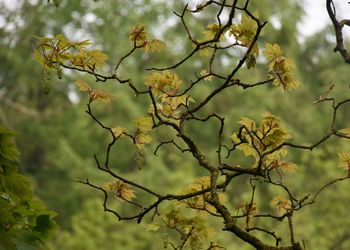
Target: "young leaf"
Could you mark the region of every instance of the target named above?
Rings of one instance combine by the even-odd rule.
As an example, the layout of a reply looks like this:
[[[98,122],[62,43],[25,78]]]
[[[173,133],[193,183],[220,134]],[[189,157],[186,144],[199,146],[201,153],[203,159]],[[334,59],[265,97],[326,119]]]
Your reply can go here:
[[[251,156],[258,157],[258,154],[254,148],[255,147],[253,147],[247,143],[243,143],[237,146],[237,148],[243,152],[245,156]]]
[[[239,24],[235,24],[231,26],[229,33],[234,36],[238,42],[240,42],[243,46],[248,47],[249,47],[254,37],[257,30],[257,23],[250,16],[243,14],[245,15],[242,15],[241,21]],[[257,12],[252,14],[257,17],[258,16]]]
[[[278,158],[274,158],[269,164],[267,164],[270,170],[280,168],[285,172],[289,172],[290,173],[295,172],[298,166],[295,164],[287,161],[279,160]]]
[[[134,122],[137,128],[142,132],[147,132],[151,130],[153,126],[153,121],[151,117],[150,116],[146,116],[148,117],[141,118],[134,120]]]
[[[92,90],[91,86],[82,80],[76,80],[75,83],[79,89],[79,90],[83,92],[87,92],[92,91]]]
[[[207,192],[207,193],[195,196],[187,199],[182,202],[187,205],[188,208],[211,212],[212,213],[216,213],[216,209],[213,206],[206,202],[206,201],[210,196],[210,192]],[[209,176],[205,176],[203,177],[199,177],[194,180],[192,184],[187,187],[184,191],[184,194],[187,194],[207,189],[210,187],[210,178]],[[227,198],[222,192],[218,194],[220,202],[224,202],[228,199]]]
[[[90,58],[88,66],[89,65],[91,65],[91,67],[97,67],[102,66],[104,65],[106,60],[108,56],[106,54],[99,50],[92,50],[86,55]]]
[[[211,73],[208,73],[205,69],[201,71],[200,74],[200,75],[205,78],[202,78],[206,81],[212,81],[213,77],[213,76],[209,74]]]
[[[177,90],[181,87],[182,82],[176,74],[168,70],[164,70],[166,71],[159,72],[155,72],[147,76],[145,84],[150,87],[158,93],[159,90],[164,92],[166,87],[170,88],[173,90]]]
[[[242,117],[240,121],[238,123],[244,126],[249,130],[254,130],[256,129],[256,125],[254,121],[248,118],[244,117]]]
[[[135,141],[136,145],[139,149],[142,149],[146,143],[147,144],[148,144],[152,142],[152,137],[146,134],[141,132],[142,133],[137,133],[135,137]]]
[[[202,47],[204,48],[200,48],[199,51],[199,55],[202,57],[209,57],[211,55],[212,49],[208,47]]]
[[[113,96],[112,95],[100,90],[92,90],[89,92],[90,96],[90,100],[92,101],[96,100],[98,101],[110,103],[113,98]]]
[[[163,41],[155,39],[153,40],[152,40],[146,43],[146,45],[144,47],[145,51],[148,52],[158,52],[165,48],[166,46],[166,45]]]
[[[260,154],[275,148],[277,147],[287,139],[291,137],[287,129],[283,127],[281,121],[275,116],[269,113],[264,113],[262,121],[260,127],[252,120],[248,118],[242,117],[239,123],[243,126],[239,132],[233,133],[231,137],[232,141],[236,144],[237,148],[242,151],[247,156],[251,156],[255,157],[257,163]],[[270,168],[275,168],[278,166],[272,163],[274,159],[273,157],[277,157],[277,161],[278,159],[286,154],[286,151],[283,149],[276,150],[267,157],[264,158],[264,164]],[[286,162],[283,164],[286,170],[290,170],[295,166]]]
[[[121,127],[114,127],[116,128],[112,128],[112,131],[113,133],[116,137],[123,136],[123,134],[128,132],[129,131],[125,128]]]
[[[136,197],[134,190],[132,190],[128,184],[123,182],[119,180],[116,180],[118,181],[106,183],[102,188],[107,191],[109,191],[113,193],[115,197],[120,199],[123,200],[130,201],[134,198]]]
[[[151,231],[155,232],[159,230],[160,227],[159,224],[153,223],[149,224],[147,224],[146,227],[146,231]]]
[[[220,31],[221,27],[219,24],[217,24],[213,23],[215,24],[210,24],[207,26],[207,30],[203,31],[203,33],[205,36],[207,40],[211,40],[215,38],[216,34]],[[220,40],[224,39],[224,34],[222,33],[220,37]]]
[[[278,44],[272,44],[266,43],[265,45],[265,49],[263,53],[267,60],[272,61],[277,58],[282,56],[283,54],[283,50],[280,48]]]
[[[141,46],[145,44],[147,39],[147,35],[146,29],[144,25],[137,25],[133,28],[132,32],[129,35],[129,39],[134,42],[135,42],[136,46]]]
[[[345,135],[350,137],[350,127],[348,128],[346,128],[338,130],[338,132],[339,132]]]
[[[171,97],[167,97],[163,99],[163,102],[170,104],[171,109],[174,110],[178,109],[181,105],[186,106],[190,103],[188,102],[194,102],[194,101],[190,96],[186,95],[180,95],[182,96]]]
[[[284,57],[282,49],[276,44],[272,45],[267,43],[265,47],[264,55],[270,62],[268,69],[270,79],[273,79],[273,85],[278,86],[282,91],[288,90],[292,90],[296,89],[301,85],[299,81],[295,79],[292,72],[295,66],[292,60]]]
[[[291,202],[283,197],[281,196],[277,196],[272,199],[271,204],[272,206],[277,207],[280,212],[284,212],[290,209],[291,209]]]
[[[341,163],[341,165],[344,169],[349,171],[349,175],[350,173],[350,152],[344,151],[340,152],[338,154],[339,159]]]
[[[298,166],[295,164],[291,162],[285,161],[281,161],[280,164],[280,168],[285,172],[294,173]]]

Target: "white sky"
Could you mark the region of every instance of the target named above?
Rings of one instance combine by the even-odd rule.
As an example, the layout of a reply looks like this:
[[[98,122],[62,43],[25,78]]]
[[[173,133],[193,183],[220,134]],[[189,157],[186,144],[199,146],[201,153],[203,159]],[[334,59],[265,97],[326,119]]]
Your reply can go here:
[[[326,25],[331,22],[330,21],[325,6],[325,0],[304,0],[305,9],[305,13],[307,13],[307,17],[304,18],[303,22],[299,25],[299,29],[302,29],[303,32],[306,36],[311,35],[316,32],[320,30]]]
[[[322,29],[326,25],[331,23],[325,5],[326,0],[303,0],[304,5],[307,16],[299,26],[299,29],[302,28],[303,32],[306,36],[311,35],[316,32]],[[350,18],[349,16],[350,12],[350,5],[348,0],[334,0],[335,6],[336,4],[337,16],[338,20],[345,18]],[[345,14],[349,15],[346,17]]]

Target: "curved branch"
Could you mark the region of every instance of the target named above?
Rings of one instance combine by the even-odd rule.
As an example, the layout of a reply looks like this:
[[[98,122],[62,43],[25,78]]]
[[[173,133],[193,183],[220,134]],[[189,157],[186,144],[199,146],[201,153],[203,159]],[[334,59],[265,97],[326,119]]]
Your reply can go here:
[[[335,31],[336,41],[336,47],[334,48],[334,52],[339,52],[343,58],[346,63],[350,64],[350,54],[347,50],[344,45],[343,33],[342,30],[345,24],[346,25],[350,25],[350,20],[346,19],[339,21],[337,20],[336,15],[336,10],[334,5],[333,0],[327,0],[326,2],[326,6],[328,14],[332,22]]]

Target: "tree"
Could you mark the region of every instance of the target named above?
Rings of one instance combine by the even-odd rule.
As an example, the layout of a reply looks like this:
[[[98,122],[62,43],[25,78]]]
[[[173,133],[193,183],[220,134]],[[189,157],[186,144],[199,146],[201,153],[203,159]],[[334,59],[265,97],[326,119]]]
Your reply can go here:
[[[30,182],[28,178],[17,171],[17,164],[19,153],[16,146],[13,141],[13,137],[17,134],[15,132],[0,126],[0,189],[1,193],[0,200],[0,249],[48,249],[47,239],[53,238],[56,224],[53,220],[55,213],[48,210],[42,202],[38,198],[33,195]]]
[[[313,143],[306,144],[289,141],[292,134],[276,115],[264,112],[258,122],[246,117],[232,120],[223,110],[218,111],[207,107],[232,89],[248,90],[274,86],[286,95],[300,86],[300,82],[294,77],[294,62],[285,56],[280,46],[273,41],[263,42],[269,39],[261,34],[267,23],[260,19],[257,12],[252,12],[249,0],[244,3],[209,1],[192,9],[187,6],[175,13],[183,25],[184,34],[194,48],[172,65],[163,67],[148,67],[144,85],[137,82],[126,72],[120,73],[125,62],[140,51],[151,54],[165,49],[165,42],[150,37],[145,26],[137,24],[130,33],[131,48],[114,65],[106,66],[107,55],[97,49],[89,49],[90,41],[73,42],[62,35],[46,38],[39,38],[39,45],[35,52],[36,59],[44,66],[44,81],[49,82],[53,73],[61,79],[63,69],[78,71],[91,76],[98,82],[116,81],[123,88],[127,88],[136,96],[135,100],[149,106],[144,108],[144,116],[134,120],[132,125],[111,125],[99,118],[95,111],[98,102],[112,102],[113,97],[110,93],[94,88],[83,80],[76,81],[78,88],[88,94],[87,113],[110,137],[104,156],[93,155],[97,168],[111,177],[111,181],[104,184],[96,184],[89,180],[79,182],[100,191],[104,194],[103,208],[121,220],[136,220],[140,222],[145,218],[152,221],[147,228],[151,231],[169,229],[169,233],[163,235],[166,248],[181,249],[185,247],[215,249],[223,248],[208,237],[210,233],[209,224],[219,219],[223,222],[223,230],[230,232],[238,238],[257,249],[302,249],[302,239],[295,237],[295,216],[306,207],[315,203],[327,188],[350,177],[350,152],[339,149],[339,159],[347,173],[320,185],[314,194],[295,192],[288,173],[295,171],[297,162],[288,161],[288,151],[311,151],[334,138],[350,139],[349,128],[339,127],[339,115],[350,100],[332,97],[333,84],[314,104],[330,103],[332,111],[328,130]],[[135,145],[134,158],[140,169],[145,172],[144,161],[151,157],[149,148],[152,144],[155,156],[169,147],[178,151],[186,160],[191,158],[198,169],[198,176],[187,187],[181,186],[179,192],[167,193],[166,187],[150,187],[122,175],[112,159],[118,145],[124,146],[128,144]],[[200,13],[215,13],[205,27],[202,34],[194,32],[188,21],[188,15]],[[263,64],[267,64],[265,78],[254,81],[242,76],[242,72],[252,71]],[[204,130],[211,126],[215,132],[206,144],[199,138],[193,136],[195,130]],[[252,191],[239,205],[235,199],[241,191],[236,182]],[[181,77],[177,73],[178,69],[190,65],[191,71],[197,60],[201,62],[199,67]],[[112,197],[118,198],[128,208],[125,214],[114,208]],[[219,62],[220,56],[229,52],[234,55],[226,66]],[[283,229],[275,230],[276,223],[281,221],[287,225],[287,234]],[[178,233],[180,238],[175,244],[173,232]],[[280,235],[289,236],[289,243],[285,243]],[[275,206],[275,211],[267,206],[268,202]],[[178,204],[170,209],[166,203]],[[265,195],[258,190],[270,190]],[[271,239],[262,240],[267,234]],[[264,58],[260,55],[262,49]]]

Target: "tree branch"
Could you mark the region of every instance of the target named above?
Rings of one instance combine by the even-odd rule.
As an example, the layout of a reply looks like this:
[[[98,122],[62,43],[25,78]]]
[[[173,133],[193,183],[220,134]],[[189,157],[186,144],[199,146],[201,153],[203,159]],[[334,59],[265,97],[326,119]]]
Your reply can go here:
[[[336,17],[336,11],[335,6],[333,2],[333,0],[327,0],[326,2],[326,6],[328,14],[332,22],[335,31],[336,41],[336,47],[334,48],[334,52],[339,52],[343,58],[346,63],[350,64],[350,54],[347,50],[344,45],[343,33],[342,28],[343,30],[344,25],[349,25],[350,21],[350,20],[346,19],[342,20],[339,22]]]

